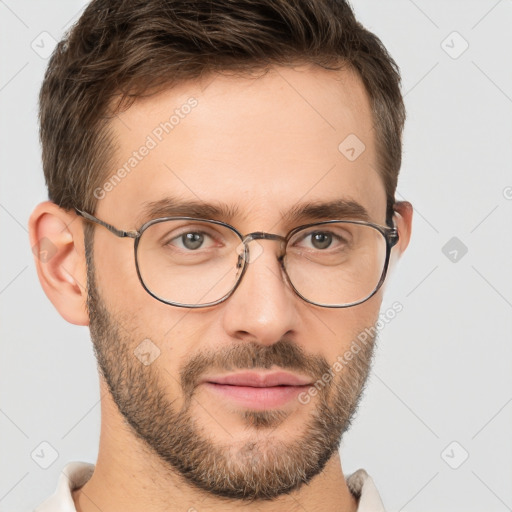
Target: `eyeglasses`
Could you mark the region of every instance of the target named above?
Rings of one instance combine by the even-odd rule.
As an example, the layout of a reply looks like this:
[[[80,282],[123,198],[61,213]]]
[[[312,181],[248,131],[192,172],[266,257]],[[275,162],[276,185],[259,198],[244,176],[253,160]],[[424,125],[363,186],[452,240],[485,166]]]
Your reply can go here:
[[[256,231],[244,236],[232,226],[220,221],[187,217],[168,217],[149,220],[136,231],[120,230],[88,213],[74,208],[77,214],[106,228],[116,236],[133,238],[136,270],[141,284],[148,293],[161,302],[178,307],[198,308],[216,305],[228,299],[238,287],[251,259],[249,243],[256,240],[273,240],[281,243],[278,260],[291,287],[298,296],[308,303],[327,308],[342,308],[354,306],[371,298],[379,289],[385,280],[392,248],[399,240],[397,229],[363,221],[349,220],[329,220],[297,227],[284,236]],[[259,255],[253,249],[252,262]]]

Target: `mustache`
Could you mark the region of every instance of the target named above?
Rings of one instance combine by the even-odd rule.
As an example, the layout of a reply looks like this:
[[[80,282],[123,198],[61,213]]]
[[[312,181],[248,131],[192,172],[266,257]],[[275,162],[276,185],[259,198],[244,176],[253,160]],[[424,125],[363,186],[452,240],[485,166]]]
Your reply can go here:
[[[256,342],[241,342],[234,345],[219,348],[215,350],[203,351],[193,356],[180,371],[180,382],[186,398],[190,398],[205,372],[213,369],[226,371],[254,369],[269,369],[276,366],[284,370],[294,370],[299,371],[311,377],[314,382],[328,371],[330,366],[325,358],[319,355],[308,355],[300,346],[288,339],[282,339],[271,345],[262,345]]]

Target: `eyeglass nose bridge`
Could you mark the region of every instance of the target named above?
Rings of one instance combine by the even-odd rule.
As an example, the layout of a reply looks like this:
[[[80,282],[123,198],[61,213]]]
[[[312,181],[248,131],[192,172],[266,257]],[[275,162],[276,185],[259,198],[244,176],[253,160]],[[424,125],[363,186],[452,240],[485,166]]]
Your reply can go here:
[[[272,240],[280,242],[280,253],[278,259],[280,262],[284,255],[286,244],[286,238],[280,235],[263,232],[253,232],[244,236],[239,247],[239,254],[237,267],[241,268],[244,260],[248,263],[255,260],[261,253],[262,249],[259,253],[255,254],[251,258],[251,255],[248,244],[252,241],[261,240]]]

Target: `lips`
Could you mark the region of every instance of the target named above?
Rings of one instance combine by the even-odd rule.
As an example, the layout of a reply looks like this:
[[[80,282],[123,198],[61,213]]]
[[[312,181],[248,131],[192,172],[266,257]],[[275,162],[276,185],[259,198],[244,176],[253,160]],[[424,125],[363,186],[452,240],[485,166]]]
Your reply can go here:
[[[268,373],[246,372],[232,374],[206,377],[201,383],[208,392],[212,393],[217,397],[222,397],[222,403],[226,400],[244,408],[259,411],[283,407],[293,403],[298,404],[297,396],[311,385],[311,379],[306,377],[282,371]]]
[[[225,385],[262,388],[281,386],[306,386],[312,383],[310,378],[280,371],[282,372],[263,373],[251,372],[244,372],[233,374],[217,376],[211,376],[204,379],[203,382]]]

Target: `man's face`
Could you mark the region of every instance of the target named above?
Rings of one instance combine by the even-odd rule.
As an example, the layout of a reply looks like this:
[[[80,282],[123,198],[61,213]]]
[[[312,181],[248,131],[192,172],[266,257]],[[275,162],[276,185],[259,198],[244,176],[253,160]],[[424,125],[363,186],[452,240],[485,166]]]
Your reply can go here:
[[[356,408],[369,368],[374,340],[362,345],[358,353],[337,372],[333,367],[360,333],[377,321],[382,292],[362,304],[344,309],[331,309],[310,305],[297,296],[286,281],[278,260],[279,244],[272,240],[251,241],[250,248],[258,256],[251,261],[240,285],[229,299],[215,306],[190,310],[167,305],[150,296],[141,286],[135,269],[132,240],[116,238],[104,228],[96,227],[88,268],[90,328],[102,372],[120,412],[156,458],[197,487],[218,495],[233,498],[269,499],[294,489],[320,472],[336,450]],[[283,235],[298,225],[325,219],[291,219],[285,214],[306,203],[325,203],[337,200],[355,201],[367,210],[370,221],[385,225],[386,198],[376,159],[374,130],[368,100],[360,80],[350,71],[332,72],[305,67],[295,69],[277,68],[259,79],[221,76],[187,84],[135,103],[111,123],[117,146],[110,176],[139,151],[126,176],[98,201],[96,216],[124,230],[137,229],[148,219],[142,215],[147,205],[167,198],[225,206],[233,215],[214,219],[229,222],[243,234],[262,231]],[[267,374],[277,371],[290,372],[314,384],[332,370],[333,378],[305,403],[294,390],[289,399],[269,406],[236,397],[202,381],[245,371]],[[337,148],[352,133],[365,145],[364,151],[354,160]],[[168,132],[162,126],[178,108],[180,118]],[[179,110],[192,96],[198,104]],[[139,359],[140,352],[145,352],[146,364]],[[143,144],[151,149],[139,152]]]

